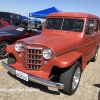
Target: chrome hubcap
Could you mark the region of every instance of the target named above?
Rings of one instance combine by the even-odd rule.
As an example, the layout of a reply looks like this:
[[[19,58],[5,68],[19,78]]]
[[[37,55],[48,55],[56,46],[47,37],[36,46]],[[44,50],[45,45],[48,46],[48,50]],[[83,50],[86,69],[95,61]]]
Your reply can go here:
[[[78,67],[75,72],[74,76],[73,77],[72,85],[72,89],[75,90],[77,87],[79,83],[80,79],[81,70],[80,67]]]
[[[95,59],[97,59],[98,55],[98,49],[96,50]]]
[[[1,44],[0,45],[0,56],[3,57],[7,55],[8,53],[6,51],[6,46],[9,44],[3,43]]]

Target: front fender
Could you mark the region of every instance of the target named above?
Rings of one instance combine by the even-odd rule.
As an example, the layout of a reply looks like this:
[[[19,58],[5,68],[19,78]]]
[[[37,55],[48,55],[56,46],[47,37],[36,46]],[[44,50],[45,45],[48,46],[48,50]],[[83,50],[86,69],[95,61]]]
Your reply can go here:
[[[9,44],[6,48],[6,50],[8,53],[12,53],[14,50],[14,44],[10,45]]]
[[[67,53],[57,57],[55,57],[53,61],[54,65],[54,66],[58,66],[60,68],[65,68],[70,66],[82,56],[82,54],[76,51],[72,51],[72,52]]]

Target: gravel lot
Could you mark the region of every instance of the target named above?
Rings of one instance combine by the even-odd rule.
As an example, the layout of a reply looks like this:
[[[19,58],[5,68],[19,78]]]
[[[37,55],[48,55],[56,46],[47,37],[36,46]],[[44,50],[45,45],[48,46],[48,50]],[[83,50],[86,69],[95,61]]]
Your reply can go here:
[[[10,73],[5,69],[3,68],[1,64],[2,60],[0,60],[0,100],[100,100],[100,69],[100,50],[99,52],[99,56],[96,62],[95,63],[91,62],[88,64],[86,68],[82,74],[81,80],[78,88],[75,94],[71,96],[66,95],[61,93],[56,89],[49,87],[48,88],[44,86],[31,82],[26,82],[22,80],[17,78]],[[4,59],[5,62],[8,59]]]

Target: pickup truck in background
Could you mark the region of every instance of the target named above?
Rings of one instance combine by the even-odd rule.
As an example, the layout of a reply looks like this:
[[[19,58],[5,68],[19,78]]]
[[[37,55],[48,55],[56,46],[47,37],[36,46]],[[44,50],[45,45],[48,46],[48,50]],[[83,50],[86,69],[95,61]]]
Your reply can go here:
[[[10,25],[9,24],[7,21],[1,20],[0,21],[0,30],[5,27]]]
[[[28,23],[24,20],[23,21],[23,17],[19,14],[8,12],[1,12],[0,10],[0,20],[4,20],[8,22],[10,24],[19,25],[23,25],[27,26]]]

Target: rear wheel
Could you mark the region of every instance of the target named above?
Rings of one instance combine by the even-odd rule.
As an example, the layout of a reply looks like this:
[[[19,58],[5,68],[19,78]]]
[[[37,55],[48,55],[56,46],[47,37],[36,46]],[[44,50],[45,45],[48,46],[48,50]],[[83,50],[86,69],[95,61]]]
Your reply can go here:
[[[78,86],[80,81],[81,75],[81,71],[82,73],[81,68],[81,63],[77,61],[75,64],[73,64],[71,68],[66,71],[63,72],[60,77],[60,83],[63,83],[64,85],[64,89],[61,89],[60,91],[66,94],[72,95],[77,89]]]
[[[91,61],[94,62],[97,60],[99,47],[97,47],[95,54]]]
[[[3,59],[7,57],[9,53],[7,53],[6,49],[6,45],[7,47],[10,43],[6,41],[2,41],[1,43],[0,41],[0,59]]]

